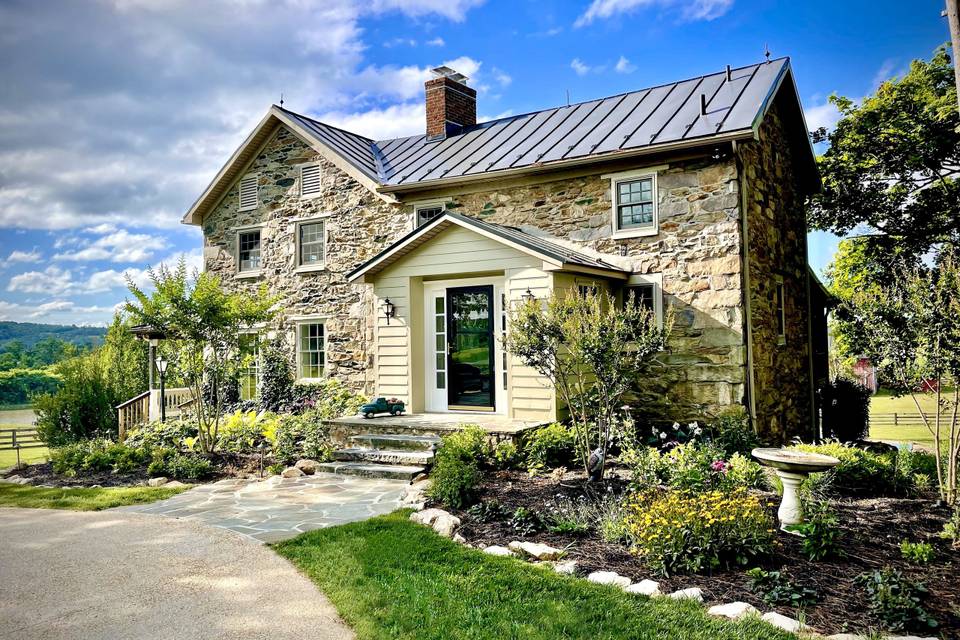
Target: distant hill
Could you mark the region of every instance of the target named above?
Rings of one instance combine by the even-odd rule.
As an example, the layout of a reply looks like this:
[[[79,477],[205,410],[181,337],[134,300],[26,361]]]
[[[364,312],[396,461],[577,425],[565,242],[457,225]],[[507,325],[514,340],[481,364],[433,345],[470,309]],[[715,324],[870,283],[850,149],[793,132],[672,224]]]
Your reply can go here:
[[[0,321],[0,348],[12,341],[20,341],[28,349],[32,347],[38,342],[50,337],[54,337],[78,345],[98,345],[102,343],[107,329],[103,327],[25,323],[6,321]]]

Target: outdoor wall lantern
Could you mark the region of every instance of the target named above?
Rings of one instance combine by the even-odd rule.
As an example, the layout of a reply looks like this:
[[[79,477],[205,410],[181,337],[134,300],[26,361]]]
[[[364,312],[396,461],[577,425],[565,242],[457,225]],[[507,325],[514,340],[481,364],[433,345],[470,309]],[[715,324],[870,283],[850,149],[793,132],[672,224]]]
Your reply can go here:
[[[536,297],[531,291],[529,287],[528,287],[525,292],[521,297],[526,302],[530,302],[535,301]]]
[[[383,307],[384,317],[385,317],[388,325],[390,324],[390,319],[396,317],[396,310],[395,305],[391,302],[389,298],[384,299]]]
[[[155,363],[160,379],[160,416],[161,422],[165,422],[165,411],[166,407],[165,398],[165,376],[169,362],[161,356],[156,359]]]

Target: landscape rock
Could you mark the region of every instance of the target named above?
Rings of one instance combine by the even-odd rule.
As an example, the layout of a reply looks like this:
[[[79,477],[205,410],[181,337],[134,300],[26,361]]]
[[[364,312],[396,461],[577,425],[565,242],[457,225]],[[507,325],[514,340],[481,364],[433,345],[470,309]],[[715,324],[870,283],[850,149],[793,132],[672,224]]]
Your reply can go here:
[[[296,462],[294,466],[305,474],[308,475],[314,475],[319,467],[319,463],[317,461],[310,459],[301,459]]]
[[[805,627],[797,620],[775,612],[769,612],[762,615],[761,619],[770,624],[785,631],[792,633],[796,633],[800,631]]]
[[[683,589],[672,592],[666,596],[669,598],[679,600],[690,599],[702,602],[703,600],[702,589],[695,587],[691,588]]]
[[[451,515],[442,509],[432,508],[412,513],[409,519],[413,522],[427,526],[432,526],[435,520],[442,515]]]
[[[157,487],[162,486],[168,483],[170,479],[161,476],[161,477],[150,478],[147,482],[147,486],[153,487]]]
[[[556,562],[553,566],[556,572],[563,575],[576,575],[578,567],[577,561],[573,560],[568,560],[566,561]]]
[[[507,557],[514,556],[514,552],[507,548],[502,546],[494,545],[483,548],[482,550],[484,553],[495,556]]]
[[[448,538],[452,538],[456,528],[460,525],[461,521],[459,518],[448,513],[444,513],[436,518],[432,524],[433,529],[440,535]]]
[[[292,478],[301,477],[306,475],[303,471],[295,467],[287,467],[282,471],[280,475],[284,478]]]
[[[455,534],[452,539],[455,542],[466,545],[467,541],[463,536],[459,534]]]
[[[739,620],[744,617],[749,615],[758,614],[758,610],[750,604],[745,602],[732,602],[711,607],[707,610],[708,615],[728,618],[731,620]]]
[[[7,477],[2,480],[2,481],[10,483],[17,483],[21,478],[22,477],[16,474]]]
[[[642,595],[652,597],[661,595],[658,582],[646,579],[640,582],[632,584],[625,588],[624,590],[629,593]]]
[[[166,488],[177,488],[189,486],[185,483],[175,480],[162,485]]]
[[[630,579],[615,572],[605,571],[597,571],[591,573],[587,576],[587,580],[599,584],[612,585],[624,589],[632,584]]]
[[[92,485],[88,488],[95,489],[102,489],[103,487],[103,486],[99,484],[96,484]]]
[[[513,541],[507,546],[512,550],[520,554],[547,561],[559,559],[563,555],[563,551],[541,543]]]

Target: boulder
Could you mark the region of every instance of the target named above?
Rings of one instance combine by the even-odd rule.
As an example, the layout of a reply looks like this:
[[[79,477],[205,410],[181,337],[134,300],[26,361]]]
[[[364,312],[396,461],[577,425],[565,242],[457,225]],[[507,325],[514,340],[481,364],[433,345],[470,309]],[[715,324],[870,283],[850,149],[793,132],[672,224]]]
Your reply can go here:
[[[775,612],[769,612],[762,615],[761,619],[766,622],[774,626],[790,633],[796,633],[802,630],[805,627],[797,620]]]
[[[442,509],[432,508],[412,513],[409,519],[413,522],[427,526],[432,526],[435,520],[442,515],[451,515]]]
[[[103,487],[103,486],[99,484],[96,484],[92,485],[88,488],[95,489],[102,489]]]
[[[679,600],[689,599],[698,601],[699,603],[703,601],[702,589],[694,587],[685,589],[678,590],[667,595],[668,598]]]
[[[624,589],[627,593],[642,595],[649,597],[652,597],[661,595],[658,582],[646,579],[640,582],[632,584]]]
[[[497,556],[506,557],[513,556],[514,552],[507,548],[502,546],[492,545],[482,549],[483,552],[490,555]]]
[[[190,486],[188,484],[175,480],[162,485],[166,488],[178,488]]]
[[[566,560],[568,561],[556,562],[553,566],[555,571],[560,574],[565,575],[576,575],[578,567],[578,563],[574,560]]]
[[[16,474],[15,475],[11,475],[3,479],[2,480],[2,481],[10,483],[17,483],[21,478],[22,477]]]
[[[292,478],[301,477],[306,475],[303,471],[296,467],[287,467],[280,473],[281,477],[286,478]]]
[[[732,602],[711,607],[707,611],[708,615],[727,618],[731,620],[738,620],[746,616],[760,613],[757,609],[749,603],[741,602]]]
[[[554,560],[558,559],[563,555],[563,551],[541,543],[513,541],[507,546],[512,550],[522,555],[529,556],[541,560]]]
[[[16,481],[17,484],[22,485],[28,485],[32,483],[32,481],[30,478],[22,477]]]
[[[605,571],[596,571],[591,573],[587,576],[587,580],[599,584],[610,585],[620,587],[622,590],[631,585],[631,581],[628,577],[622,576],[615,572]]]
[[[151,478],[147,481],[147,485],[151,487],[157,487],[165,485],[169,482],[169,478],[160,476],[160,477]]]
[[[452,538],[457,527],[460,525],[461,521],[459,518],[448,513],[441,514],[433,521],[432,526],[437,533],[443,537]]]
[[[305,474],[308,475],[314,475],[317,471],[319,464],[317,461],[310,459],[301,459],[296,462],[294,466]]]

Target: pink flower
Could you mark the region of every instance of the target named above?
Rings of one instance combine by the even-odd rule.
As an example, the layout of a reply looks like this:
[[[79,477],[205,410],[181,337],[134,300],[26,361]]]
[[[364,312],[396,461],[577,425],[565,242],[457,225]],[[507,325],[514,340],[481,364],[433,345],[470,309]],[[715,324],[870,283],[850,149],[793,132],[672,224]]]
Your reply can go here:
[[[722,460],[718,460],[711,463],[711,469],[716,472],[726,473],[728,469],[728,464]]]

